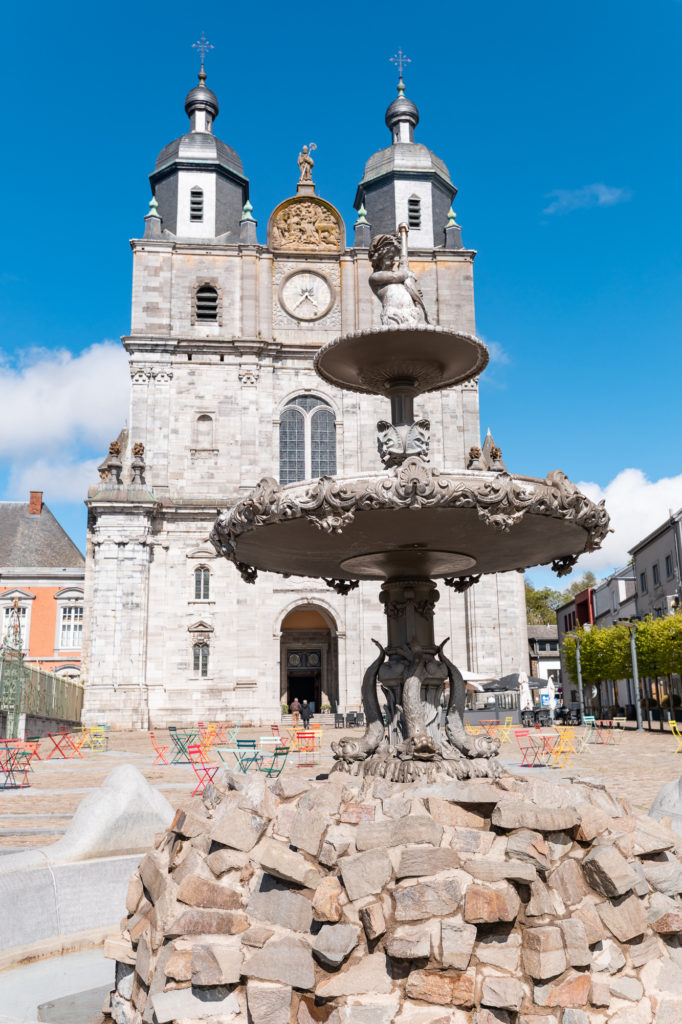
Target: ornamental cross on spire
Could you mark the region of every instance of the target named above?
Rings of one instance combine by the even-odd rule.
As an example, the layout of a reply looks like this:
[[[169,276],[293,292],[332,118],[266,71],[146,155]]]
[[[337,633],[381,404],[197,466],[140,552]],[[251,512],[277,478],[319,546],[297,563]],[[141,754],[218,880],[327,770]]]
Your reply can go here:
[[[402,84],[402,76],[403,66],[413,61],[403,53],[402,48],[399,48],[398,53],[390,58],[388,60],[398,66],[400,82],[399,89]]]
[[[192,47],[199,52],[201,60],[201,74],[204,75],[204,62],[206,53],[215,47],[206,40],[205,34],[202,30],[202,35],[200,40],[192,44]]]

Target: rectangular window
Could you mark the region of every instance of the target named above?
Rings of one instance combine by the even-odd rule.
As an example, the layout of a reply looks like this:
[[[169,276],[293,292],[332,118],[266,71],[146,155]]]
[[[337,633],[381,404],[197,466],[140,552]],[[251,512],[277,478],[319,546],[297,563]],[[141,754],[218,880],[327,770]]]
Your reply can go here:
[[[647,593],[647,581],[646,570],[640,574],[640,589],[641,593]]]
[[[4,643],[10,639],[10,631],[13,627],[13,618],[14,608],[11,606],[5,606],[4,611],[2,635],[2,642]],[[21,649],[26,651],[27,647],[26,625],[27,623],[27,611],[26,607],[19,607],[17,610],[19,618],[19,623],[21,638]]]
[[[673,575],[673,563],[671,555],[667,555],[665,559],[665,566],[666,576],[669,580]]]
[[[208,676],[208,668],[209,648],[207,644],[195,644],[193,650],[193,666],[194,672],[198,674],[202,677]]]
[[[59,645],[59,650],[70,649],[77,650],[81,648],[82,644],[83,619],[84,609],[82,605],[75,606],[65,606],[61,608],[60,632]]]
[[[652,568],[653,585],[655,586],[659,585],[660,581],[660,574],[659,567],[658,563],[655,563]]]
[[[549,645],[549,649],[552,651],[558,651],[558,641],[551,641]]]
[[[541,651],[546,651],[547,649],[547,645],[545,641],[539,641],[538,644],[538,650]]]

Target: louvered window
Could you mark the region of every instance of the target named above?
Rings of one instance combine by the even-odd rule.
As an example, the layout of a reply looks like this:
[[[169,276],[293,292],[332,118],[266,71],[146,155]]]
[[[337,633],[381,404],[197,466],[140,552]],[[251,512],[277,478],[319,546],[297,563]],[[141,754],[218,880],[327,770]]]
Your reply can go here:
[[[204,201],[203,190],[199,188],[193,188],[190,193],[190,221],[195,222],[199,222],[203,221],[203,207]]]
[[[284,484],[325,475],[333,475],[336,471],[336,427],[334,413],[326,401],[314,395],[299,395],[289,401],[281,416],[280,423],[280,482]]]
[[[419,198],[415,197],[408,198],[408,227],[417,229],[421,227],[421,202]]]
[[[202,285],[197,289],[196,296],[196,320],[204,322],[216,322],[218,318],[218,291],[213,285]]]

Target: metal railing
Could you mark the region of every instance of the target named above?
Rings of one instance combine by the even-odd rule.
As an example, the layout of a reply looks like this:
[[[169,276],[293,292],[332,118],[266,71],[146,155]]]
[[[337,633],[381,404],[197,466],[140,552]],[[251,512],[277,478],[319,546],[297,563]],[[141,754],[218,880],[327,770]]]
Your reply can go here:
[[[8,737],[17,737],[21,716],[30,716],[61,720],[67,722],[80,722],[84,689],[80,682],[24,663],[22,658],[12,654],[0,654],[0,710],[6,713],[6,733]]]

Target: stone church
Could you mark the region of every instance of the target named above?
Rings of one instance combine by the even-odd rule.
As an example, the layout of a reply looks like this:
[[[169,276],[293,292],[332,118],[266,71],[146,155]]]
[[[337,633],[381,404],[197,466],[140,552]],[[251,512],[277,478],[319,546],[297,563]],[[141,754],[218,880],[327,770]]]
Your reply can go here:
[[[377,583],[364,583],[344,598],[320,580],[304,580],[261,574],[255,586],[245,583],[231,564],[217,557],[207,539],[217,514],[245,495],[264,476],[284,482],[379,469],[375,424],[389,413],[386,399],[358,395],[324,384],[312,369],[315,352],[335,336],[379,325],[380,304],[370,290],[367,251],[372,237],[408,222],[410,257],[432,322],[474,334],[473,251],[464,247],[451,205],[456,192],[445,163],[414,137],[420,115],[400,84],[385,116],[391,143],[369,157],[355,196],[356,221],[350,233],[336,208],[315,192],[312,154],[303,148],[296,193],[280,202],[268,219],[266,244],[258,243],[246,173],[237,152],[214,135],[219,101],[205,83],[203,64],[199,83],[185,98],[190,130],[161,150],[150,178],[153,195],[142,238],[133,240],[132,332],[121,340],[130,358],[131,397],[128,423],[100,466],[100,482],[89,489],[85,602],[89,612],[84,639],[85,720],[129,729],[237,718],[263,723],[274,720],[294,696],[314,701],[317,709],[359,709],[362,674],[376,654],[370,638],[386,635]],[[495,675],[521,670],[527,661],[523,575],[515,572],[485,577],[463,594],[441,585],[435,623],[437,640],[451,636],[450,657],[465,671]],[[417,400],[415,414],[431,420],[431,463],[448,470],[465,466],[470,446],[481,445],[477,380]]]

